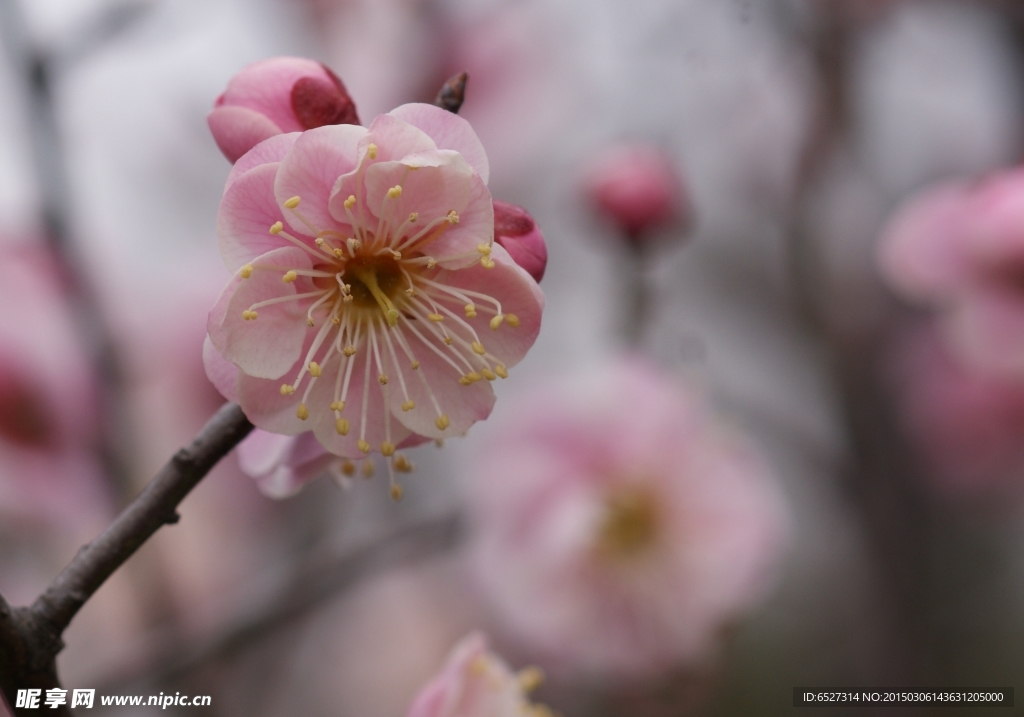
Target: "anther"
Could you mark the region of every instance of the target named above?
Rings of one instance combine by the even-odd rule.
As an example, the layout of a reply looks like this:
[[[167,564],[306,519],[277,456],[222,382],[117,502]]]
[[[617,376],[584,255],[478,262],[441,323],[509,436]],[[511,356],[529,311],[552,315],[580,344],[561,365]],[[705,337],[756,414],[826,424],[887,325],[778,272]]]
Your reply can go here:
[[[317,237],[314,241],[314,242],[317,246],[323,248],[326,243],[324,239],[320,237]]]
[[[459,223],[459,216],[457,212],[453,209],[448,212],[446,216],[448,222],[453,225]]]
[[[256,311],[248,310],[243,310],[242,315],[243,320],[255,320],[258,315]]]
[[[290,270],[284,274],[282,278],[284,282],[288,283],[292,283],[296,280],[298,276],[296,270]]]
[[[344,207],[347,209],[351,209],[355,205],[356,201],[356,197],[353,195],[349,195],[344,202]]]
[[[431,269],[435,268],[437,263],[435,259],[431,257],[428,257],[427,266],[428,269]]]
[[[344,410],[345,406],[345,402],[338,400],[331,403],[329,407],[331,411],[340,411]]]
[[[412,472],[414,466],[404,455],[396,454],[393,460],[393,467],[397,472],[406,473]]]
[[[336,248],[332,250],[332,252],[337,259],[343,259],[344,257],[344,253],[341,249],[337,248]]]
[[[397,484],[390,485],[390,496],[393,501],[397,502],[401,500],[403,496],[403,490],[401,486]]]
[[[502,364],[498,364],[494,367],[494,371],[499,377],[503,379],[507,378],[508,374],[507,368]]]
[[[418,360],[415,360],[411,361],[410,366],[412,370],[417,370],[420,366],[420,364]]]
[[[361,242],[357,239],[349,237],[351,238],[346,239],[346,243],[350,250],[354,251],[360,248]]]
[[[335,423],[336,431],[339,435],[343,436],[347,435],[350,429],[350,424],[348,420],[344,418],[338,418]]]
[[[473,342],[471,345],[473,352],[479,355],[485,355],[486,351],[483,345],[479,342]]]
[[[342,353],[347,357],[353,356],[356,352],[356,348],[352,345],[348,345],[343,349]]]
[[[313,319],[308,317],[306,322],[309,327],[314,327],[315,323]]]
[[[435,420],[435,424],[439,430],[445,430],[450,424],[450,420],[446,414],[440,414]]]
[[[444,336],[443,341],[448,346],[452,345],[453,341],[451,337],[449,336]]]
[[[388,382],[388,376],[383,373],[379,375],[378,380],[381,386],[382,385],[386,385]]]
[[[293,394],[296,390],[295,387],[289,384],[282,384],[280,388],[280,393],[285,396]]]
[[[253,274],[254,268],[252,264],[246,264],[241,268],[240,273],[241,278],[247,279]]]
[[[376,144],[370,143],[368,146],[368,155],[370,159],[376,159],[378,152],[378,148]]]
[[[269,232],[274,235],[279,234],[283,229],[283,225],[281,221],[277,221],[270,227]]]
[[[344,475],[350,477],[354,475],[356,471],[356,467],[351,460],[345,459],[341,466],[341,470]]]
[[[517,676],[517,680],[521,689],[526,693],[532,692],[539,688],[543,683],[544,679],[544,673],[539,667],[531,666],[520,671]]]
[[[316,361],[310,362],[308,368],[309,372],[312,377],[320,377],[322,373],[322,368]]]
[[[482,256],[480,264],[486,269],[493,269],[495,266],[495,262],[488,256]]]
[[[381,445],[380,449],[383,456],[388,457],[392,456],[395,452],[395,446],[392,442],[384,441]]]
[[[520,319],[514,314],[506,314],[506,321],[510,327],[515,328],[520,325]]]
[[[489,381],[492,381],[496,379],[496,375],[492,370],[484,368],[480,372],[483,377]]]
[[[497,330],[503,322],[505,318],[505,316],[501,314],[498,314],[490,320],[489,325],[492,330]]]
[[[373,462],[369,460],[364,460],[362,467],[362,474],[365,479],[369,479],[373,477],[374,473],[374,467]]]
[[[390,250],[390,252],[392,256],[396,261],[401,260],[402,256],[401,252],[396,250]]]
[[[475,318],[477,314],[475,308],[474,304],[470,303],[470,304],[465,305],[464,310],[467,318]]]
[[[293,209],[299,206],[301,200],[299,196],[293,196],[284,202],[284,207],[288,209]]]
[[[407,412],[415,408],[415,401],[409,400],[402,403],[401,406],[403,412]]]
[[[331,320],[333,325],[337,327],[338,326],[340,326],[341,322],[340,318],[338,316],[334,316]]]
[[[389,198],[393,198],[392,199],[400,197],[402,193],[402,188],[400,185],[396,185],[388,190],[387,194]]]
[[[366,454],[370,453],[371,447],[369,443],[364,439],[358,439],[357,446],[360,451]]]
[[[472,384],[483,379],[480,373],[474,372],[469,372],[465,376]]]
[[[445,318],[440,314],[436,313],[428,314],[428,319],[433,322],[442,322]]]
[[[301,420],[305,421],[309,417],[309,413],[308,409],[304,403],[300,403],[296,410],[296,416]]]
[[[477,245],[477,250],[481,255],[486,256],[490,256],[492,249],[490,245],[485,243],[482,243]]]
[[[469,386],[472,382],[466,375],[462,375],[458,380],[459,383],[464,386]]]
[[[414,288],[411,287],[407,289],[406,288],[405,292],[407,296],[412,297],[416,297],[417,293]]]
[[[395,309],[389,309],[386,314],[387,321],[389,326],[393,327],[397,325],[397,321],[399,317],[399,312]]]
[[[419,216],[417,212],[413,212],[409,214],[408,220],[410,223],[414,223],[418,220],[418,216]]]

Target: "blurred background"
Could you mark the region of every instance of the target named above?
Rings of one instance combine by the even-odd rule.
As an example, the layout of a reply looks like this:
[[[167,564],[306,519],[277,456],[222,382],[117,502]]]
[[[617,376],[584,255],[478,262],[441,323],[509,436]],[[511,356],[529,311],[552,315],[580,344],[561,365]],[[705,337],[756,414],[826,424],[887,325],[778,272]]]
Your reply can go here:
[[[879,247],[891,221],[916,194],[948,179],[969,187],[1017,164],[1024,146],[1024,6],[1014,0],[587,0],[0,0],[0,591],[11,604],[28,604],[223,402],[206,378],[200,357],[207,313],[228,278],[215,242],[217,206],[230,167],[207,130],[205,116],[232,76],[249,63],[280,54],[323,60],[343,79],[365,123],[403,102],[431,101],[445,79],[464,69],[470,77],[463,110],[488,150],[493,196],[526,207],[548,239],[544,326],[534,349],[498,391],[494,415],[463,438],[416,449],[402,502],[391,503],[381,477],[343,489],[324,478],[284,501],[266,498],[230,455],[184,502],[179,525],[161,531],[98,592],[72,624],[58,662],[64,686],[115,694],[210,694],[209,715],[401,716],[461,635],[482,628],[513,667],[539,663],[550,675],[536,697],[563,715],[788,715],[794,686],[1014,686],[1024,665],[1024,377],[1012,371],[996,378],[957,358],[939,324],[952,299],[920,301],[879,270]],[[478,576],[473,493],[488,485],[481,453],[517,421],[516,403],[546,381],[585,372],[627,352],[642,353],[762,456],[780,539],[759,564],[764,578],[707,626],[714,637],[679,662],[621,679],[552,659],[509,624],[491,582]],[[587,190],[607,149],[625,142],[656,149],[679,173],[677,211],[641,252]],[[930,714],[935,710],[855,708],[850,714]],[[639,329],[632,314],[638,285],[647,297]]]

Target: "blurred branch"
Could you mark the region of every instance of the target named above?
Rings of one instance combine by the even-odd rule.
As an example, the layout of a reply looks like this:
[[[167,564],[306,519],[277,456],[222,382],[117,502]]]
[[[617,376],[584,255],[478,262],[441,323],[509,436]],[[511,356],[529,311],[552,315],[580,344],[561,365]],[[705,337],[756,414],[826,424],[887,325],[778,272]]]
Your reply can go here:
[[[11,609],[0,597],[0,686],[9,705],[13,705],[17,690],[35,686],[44,689],[60,687],[54,659],[63,647],[62,634],[77,612],[115,570],[128,560],[143,543],[161,527],[178,521],[177,507],[184,498],[213,467],[253,429],[237,404],[227,403],[213,416],[188,447],[179,450],[142,492],[114,521],[106,531],[82,549],[30,608]],[[12,710],[18,717],[35,711]],[[70,710],[54,713],[70,715]]]
[[[197,645],[189,646],[176,634],[164,645],[156,650],[157,656],[132,675],[123,676],[102,688],[109,692],[121,691],[140,682],[155,684],[168,683],[235,655],[248,646],[266,637],[335,597],[371,573],[424,558],[449,549],[457,543],[462,534],[462,521],[456,513],[401,526],[385,535],[338,555],[305,561],[287,581],[287,586],[249,614],[211,638]]]
[[[447,80],[439,91],[435,99],[434,104],[439,107],[455,114],[460,110],[465,98],[465,93],[468,76],[467,72],[462,72]]]
[[[129,446],[133,445],[131,423],[127,416],[123,366],[111,330],[105,319],[100,300],[84,270],[88,265],[73,241],[70,216],[72,196],[54,102],[55,67],[64,55],[54,57],[34,47],[19,0],[0,0],[0,38],[11,60],[15,73],[21,77],[28,107],[28,124],[41,204],[40,209],[43,234],[66,282],[69,295],[68,303],[82,342],[96,369],[101,386],[99,433],[97,452],[121,507],[126,503],[132,490]],[[107,11],[85,34],[82,43],[71,43],[73,49],[84,50],[124,29],[127,15],[136,20],[140,12],[127,13],[124,6]]]

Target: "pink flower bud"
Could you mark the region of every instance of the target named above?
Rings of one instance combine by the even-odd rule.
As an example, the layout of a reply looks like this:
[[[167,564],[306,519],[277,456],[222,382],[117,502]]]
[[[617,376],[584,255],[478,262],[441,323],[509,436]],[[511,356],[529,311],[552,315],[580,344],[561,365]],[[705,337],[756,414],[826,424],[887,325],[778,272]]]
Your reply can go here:
[[[599,211],[615,224],[631,243],[642,244],[647,242],[652,231],[674,223],[688,223],[690,211],[683,182],[670,158],[655,147],[643,144],[631,144],[614,147],[601,154],[587,170],[586,189],[590,199]]]
[[[220,149],[230,161],[234,162],[259,142],[278,134],[300,131],[333,124],[359,124],[356,108],[340,79],[323,64],[303,58],[279,57],[251,64],[230,80],[227,90],[219,97],[207,118],[209,126]]]
[[[547,250],[544,238],[530,214],[522,207],[494,199],[494,225],[495,241],[501,245],[518,265],[525,270],[539,283],[543,277],[547,261]]]

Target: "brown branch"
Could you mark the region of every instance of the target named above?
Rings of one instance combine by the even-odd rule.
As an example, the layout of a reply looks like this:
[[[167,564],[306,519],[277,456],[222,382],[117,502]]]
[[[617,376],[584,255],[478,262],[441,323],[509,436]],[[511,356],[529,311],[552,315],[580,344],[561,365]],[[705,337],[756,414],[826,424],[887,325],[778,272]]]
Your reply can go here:
[[[457,114],[461,108],[465,98],[465,93],[468,76],[467,72],[462,72],[448,79],[438,93],[434,101],[435,105],[452,113]]]
[[[99,537],[82,548],[74,558],[30,608],[11,609],[0,597],[0,687],[15,715],[36,713],[13,709],[18,689],[59,687],[55,663],[56,656],[63,647],[62,634],[77,612],[115,570],[128,560],[143,543],[161,527],[178,521],[177,507],[184,498],[213,467],[253,429],[238,405],[228,403],[215,414],[187,448],[179,450],[142,492]],[[68,711],[53,713],[71,715]]]

